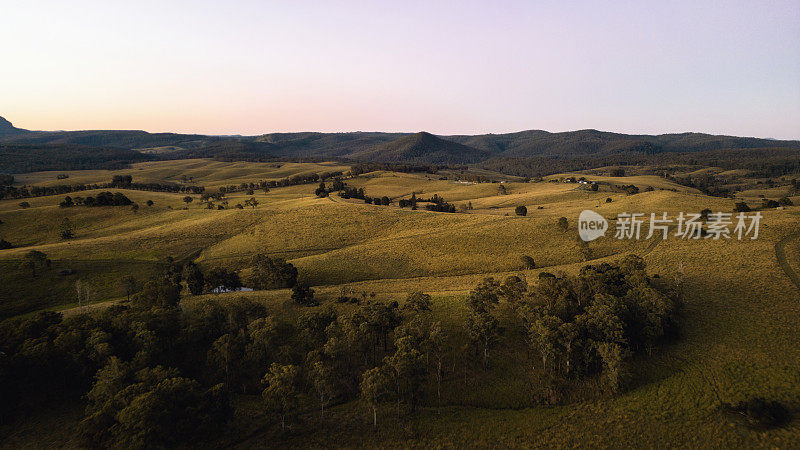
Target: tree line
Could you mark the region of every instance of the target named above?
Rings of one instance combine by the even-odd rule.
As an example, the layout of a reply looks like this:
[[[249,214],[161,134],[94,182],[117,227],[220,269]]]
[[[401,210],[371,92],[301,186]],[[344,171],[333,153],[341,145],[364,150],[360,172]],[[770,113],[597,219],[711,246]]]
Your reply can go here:
[[[87,399],[80,433],[90,446],[140,446],[189,444],[213,437],[232,417],[232,399],[239,394],[260,394],[264,409],[282,431],[316,408],[321,425],[328,407],[359,399],[373,427],[386,420],[415,414],[422,407],[440,407],[448,402],[441,386],[461,382],[455,372],[481,373],[492,369],[494,355],[502,347],[524,341],[540,364],[532,369],[531,377],[547,376],[545,389],[531,394],[545,404],[562,402],[571,383],[592,377],[601,379],[609,393],[624,388],[631,356],[648,353],[678,336],[679,287],[648,276],[641,258],[630,256],[618,264],[587,265],[576,276],[559,276],[543,273],[535,285],[513,275],[502,282],[487,278],[465,298],[466,318],[445,325],[434,316],[431,296],[420,292],[410,293],[402,304],[364,299],[353,309],[340,311],[327,307],[309,309],[295,318],[269,315],[262,305],[240,298],[201,301],[190,306],[180,306],[182,276],[191,290],[198,284],[197,266],[165,260],[161,274],[132,295],[128,305],[115,305],[103,311],[66,318],[52,312],[0,322],[0,392],[4,399],[1,413],[9,417],[22,406],[39,407],[53,395]],[[297,287],[296,271],[286,263],[260,255],[253,258],[254,275],[265,287]],[[212,287],[220,281],[200,283]]]
[[[127,176],[114,176],[110,183],[81,184],[48,186],[24,186],[20,187],[10,186],[0,186],[0,200],[5,199],[17,199],[74,193],[88,190],[92,190],[112,188],[120,188],[145,191],[177,193],[200,194],[206,190],[203,186],[185,185],[174,183],[134,183],[129,175]]]

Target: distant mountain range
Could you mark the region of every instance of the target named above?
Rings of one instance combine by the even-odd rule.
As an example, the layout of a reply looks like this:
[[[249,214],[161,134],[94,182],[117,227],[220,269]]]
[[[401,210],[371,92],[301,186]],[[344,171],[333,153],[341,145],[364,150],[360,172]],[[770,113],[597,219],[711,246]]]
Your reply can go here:
[[[344,161],[444,165],[481,164],[491,166],[499,161],[540,160],[544,159],[610,161],[640,160],[655,155],[713,152],[741,149],[782,149],[790,155],[800,151],[800,141],[794,141],[688,133],[656,135],[630,135],[592,130],[553,133],[539,130],[500,134],[437,136],[425,132],[411,133],[356,132],[348,133],[275,133],[256,136],[217,136],[158,133],[130,130],[68,131],[28,131],[14,127],[10,122],[0,117],[0,171],[42,170],[47,164],[20,164],[21,148],[36,149],[38,157],[45,153],[70,152],[79,154],[83,165],[91,159],[93,149],[104,149],[103,155],[121,155],[117,150],[129,150],[131,162],[146,159],[173,159],[204,157],[228,160],[312,159],[335,159]],[[12,150],[16,157],[12,167],[4,167],[4,154]],[[122,157],[114,164],[124,163],[126,158]]]

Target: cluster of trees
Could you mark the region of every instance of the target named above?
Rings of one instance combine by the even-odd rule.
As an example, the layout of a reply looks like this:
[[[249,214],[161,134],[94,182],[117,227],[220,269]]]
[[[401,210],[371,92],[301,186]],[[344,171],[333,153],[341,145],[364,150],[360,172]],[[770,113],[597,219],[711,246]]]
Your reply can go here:
[[[89,190],[109,188],[121,188],[135,190],[159,192],[200,194],[205,191],[205,187],[201,186],[188,185],[184,185],[173,183],[133,183],[130,175],[125,176],[115,175],[110,183],[45,186],[23,186],[19,187],[0,185],[0,200],[5,199],[18,199],[45,196],[67,194]]]
[[[140,152],[126,149],[105,147],[106,143],[98,142],[98,146],[76,145],[71,143],[59,142],[50,144],[18,144],[0,143],[0,167],[11,173],[23,173],[41,171],[99,169],[115,170],[127,168],[132,163],[156,159],[154,155],[147,155]]]
[[[522,298],[517,310],[528,332],[530,345],[539,353],[543,370],[557,378],[580,377],[599,373],[613,392],[622,386],[625,376],[625,360],[635,353],[646,351],[649,355],[655,347],[678,336],[678,316],[680,308],[679,293],[660,285],[646,275],[643,259],[630,255],[620,265],[602,264],[584,266],[577,277],[562,277],[546,276]]]
[[[231,273],[219,268],[202,273],[196,265],[164,260],[160,274],[132,295],[128,305],[116,305],[102,311],[65,318],[51,311],[32,317],[8,319],[0,325],[0,413],[8,417],[24,404],[35,407],[50,396],[85,398],[88,404],[80,430],[88,445],[133,447],[189,444],[212,436],[232,417],[231,398],[237,394],[260,394],[266,410],[283,429],[301,412],[316,407],[322,421],[329,406],[359,398],[368,407],[370,418],[377,427],[379,412],[391,406],[398,414],[412,414],[422,406],[442,406],[442,382],[456,382],[456,362],[462,362],[464,373],[489,370],[497,347],[525,340],[548,380],[574,380],[599,375],[612,391],[622,386],[627,358],[638,352],[648,352],[677,334],[678,294],[645,274],[643,260],[630,256],[619,264],[586,265],[577,276],[541,275],[538,283],[530,287],[522,277],[510,276],[501,283],[488,277],[470,293],[462,332],[451,333],[433,318],[431,296],[420,292],[411,293],[402,304],[365,300],[347,313],[319,307],[294,318],[269,316],[263,306],[241,298],[200,302],[180,308],[181,282],[184,278],[192,293],[221,285]],[[302,305],[316,305],[311,289],[297,282],[294,267],[281,260],[258,255],[252,260],[254,281],[265,287],[293,287],[292,298]],[[547,388],[542,401],[559,401]]]
[[[270,188],[290,186],[313,183],[326,180],[332,178],[340,178],[344,173],[340,171],[334,171],[330,172],[326,172],[306,174],[299,174],[279,180],[259,181],[257,185],[261,188]]]
[[[539,177],[553,174],[613,166],[669,166],[720,167],[727,170],[742,169],[748,170],[756,177],[778,177],[800,173],[800,153],[797,148],[775,148],[719,149],[709,149],[695,152],[673,151],[656,153],[646,152],[628,152],[593,155],[586,154],[578,156],[561,155],[520,157],[494,157],[477,164],[477,167],[506,174],[527,177]]]
[[[419,199],[415,201],[422,202],[427,202],[425,208],[430,211],[456,213],[456,206],[452,204],[446,202],[443,197],[439,197],[436,193],[431,198],[427,199]]]
[[[357,176],[366,173],[376,171],[389,171],[407,173],[425,173],[434,174],[443,169],[466,170],[466,166],[429,165],[425,164],[413,164],[391,163],[360,163],[352,166],[350,172],[352,176]]]
[[[6,419],[14,416],[21,407],[42,407],[47,401],[68,398],[87,400],[85,416],[77,430],[88,446],[144,447],[186,444],[211,437],[226,425],[231,413],[229,386],[224,377],[224,364],[219,357],[221,345],[217,341],[240,331],[248,319],[265,315],[255,305],[236,302],[228,307],[203,305],[192,311],[183,311],[171,305],[145,307],[146,302],[132,301],[132,306],[113,306],[101,312],[64,318],[58,313],[44,312],[34,317],[9,319],[0,324],[0,379],[1,413]]]
[[[18,188],[13,186],[0,186],[0,199],[18,199],[63,194],[103,188],[101,184],[79,184],[77,185],[36,186],[22,186]]]
[[[123,187],[126,189],[159,192],[196,194],[202,194],[205,190],[205,186],[189,185],[185,185],[174,183],[132,183]]]
[[[251,275],[248,281],[249,286],[255,289],[277,289],[294,287],[297,283],[298,269],[291,264],[280,258],[274,258],[261,254],[257,254],[252,259],[250,264],[252,269]]]
[[[194,263],[188,263],[183,265],[168,259],[168,263],[174,266],[170,273],[174,282],[180,282],[182,273],[191,294],[198,295],[205,293],[217,293],[237,290],[245,285],[254,289],[272,289],[291,288],[297,286],[298,270],[291,264],[280,258],[274,258],[261,254],[256,254],[250,262],[250,274],[243,282],[237,271],[221,267],[215,267],[204,271]]]
[[[387,206],[391,204],[391,200],[388,196],[378,197],[373,197],[366,195],[363,188],[357,188],[349,186],[337,177],[328,189],[325,182],[321,182],[315,192],[318,197],[326,197],[332,192],[338,192],[338,196],[344,199],[358,199],[362,200],[367,204],[383,205]]]
[[[772,199],[762,199],[762,208],[777,208],[781,206],[792,206],[793,204],[792,200],[787,197],[784,197],[776,201]]]
[[[76,206],[87,206],[91,207],[100,206],[126,206],[134,204],[128,197],[121,193],[117,192],[112,193],[112,192],[105,191],[105,192],[98,193],[96,197],[90,196],[85,198],[79,197],[72,198],[71,196],[66,196],[63,201],[59,203],[60,207],[64,208]]]
[[[633,195],[639,193],[639,188],[632,184],[630,185],[617,185],[613,187],[619,191],[621,191],[629,195]]]

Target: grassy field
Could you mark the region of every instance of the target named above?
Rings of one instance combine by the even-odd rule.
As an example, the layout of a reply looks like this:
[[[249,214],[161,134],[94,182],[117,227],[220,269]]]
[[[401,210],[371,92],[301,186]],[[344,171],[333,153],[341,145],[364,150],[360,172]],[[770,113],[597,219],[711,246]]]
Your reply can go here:
[[[378,300],[401,300],[413,289],[433,294],[435,316],[446,323],[457,324],[466,314],[465,294],[485,276],[523,275],[533,283],[540,271],[575,273],[585,264],[579,247],[575,222],[580,211],[591,208],[610,220],[621,212],[668,213],[733,210],[733,200],[705,196],[652,175],[615,178],[587,176],[590,180],[655,188],[635,195],[579,189],[577,184],[508,182],[503,195],[497,183],[468,184],[429,175],[374,172],[346,181],[372,195],[406,199],[415,191],[420,198],[436,194],[455,204],[473,204],[467,213],[450,214],[368,205],[359,201],[314,197],[312,184],[256,192],[257,208],[214,210],[181,202],[183,195],[119,190],[143,206],[135,213],[128,208],[58,208],[59,196],[30,199],[31,208],[21,209],[16,201],[0,201],[0,237],[22,247],[0,251],[2,315],[21,314],[44,308],[66,309],[76,303],[70,296],[76,278],[96,286],[98,303],[123,297],[116,279],[127,273],[145,280],[164,256],[194,259],[203,267],[222,266],[245,268],[250,256],[259,252],[286,258],[299,268],[301,278],[311,283],[322,303],[349,309],[332,301],[344,285],[352,295],[373,293]],[[630,252],[644,256],[651,274],[683,279],[685,299],[680,340],[633,365],[636,383],[618,396],[551,407],[535,406],[527,394],[532,388],[524,381],[534,362],[519,345],[498,354],[488,375],[464,381],[455,375],[445,382],[445,406],[440,417],[434,408],[425,408],[420,415],[396,424],[389,411],[380,412],[386,425],[373,432],[365,407],[353,402],[332,408],[329,427],[324,438],[306,432],[316,425],[308,412],[287,437],[276,437],[254,398],[242,398],[231,433],[220,438],[219,445],[296,447],[317,446],[446,447],[491,446],[613,447],[623,442],[633,447],[794,447],[800,438],[800,419],[778,429],[753,429],[719,410],[720,402],[735,402],[755,395],[778,400],[800,413],[800,294],[776,259],[775,244],[800,229],[800,207],[764,211],[758,240],[682,240],[673,236],[664,242],[617,240],[610,233],[589,245],[594,260],[615,260]],[[259,164],[180,161],[138,164],[132,173],[135,180],[177,181],[184,173],[209,186],[281,177],[335,168],[327,164],[285,164],[279,168]],[[76,444],[69,431],[80,416],[71,409],[29,419],[36,424],[11,431],[2,446],[29,446],[39,438],[67,446]],[[293,318],[304,311],[290,301],[288,289],[185,298],[185,307],[207,297],[222,301],[240,295],[263,302],[272,313]],[[74,268],[77,274],[64,277],[51,273],[34,279],[17,269],[21,255],[32,249],[43,251],[53,260],[54,268]],[[800,238],[787,242],[785,254],[793,271],[800,270]],[[69,181],[110,179],[111,171],[70,172]],[[56,231],[64,216],[74,222],[76,238],[63,242]],[[18,176],[20,182],[54,184],[55,173]],[[521,255],[533,256],[538,269],[522,270]],[[513,208],[527,205],[528,217],[515,217]],[[230,194],[229,207],[244,200],[245,194]],[[558,217],[566,217],[570,227],[566,232],[557,227]]]
[[[106,170],[51,171],[15,175],[16,184],[48,186],[64,184],[89,184],[110,182],[114,175],[131,175],[135,182],[146,183],[165,182],[200,185],[212,188],[262,180],[277,180],[292,176],[324,172],[348,171],[350,166],[333,163],[295,163],[289,162],[269,163],[229,162],[213,161],[202,159],[188,159],[182,160],[145,162],[133,164],[130,169]],[[66,174],[70,178],[56,179],[59,174]]]

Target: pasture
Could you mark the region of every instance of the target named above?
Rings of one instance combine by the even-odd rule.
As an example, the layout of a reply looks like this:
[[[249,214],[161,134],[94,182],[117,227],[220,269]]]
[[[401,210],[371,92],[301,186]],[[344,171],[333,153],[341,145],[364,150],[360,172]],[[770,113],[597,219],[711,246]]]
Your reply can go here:
[[[184,195],[116,189],[141,206],[136,212],[127,207],[58,207],[63,196],[31,197],[28,208],[19,207],[20,200],[0,200],[0,236],[15,247],[0,251],[2,274],[0,316],[27,314],[44,309],[74,309],[73,284],[79,279],[95,288],[95,302],[117,302],[126,296],[118,281],[125,274],[145,281],[165,257],[196,261],[202,268],[225,267],[247,271],[250,258],[259,253],[285,258],[298,268],[301,280],[312,285],[323,305],[348,309],[333,301],[342,291],[388,301],[404,299],[408,292],[420,290],[433,295],[433,315],[453,327],[466,315],[466,294],[485,276],[522,275],[533,284],[541,271],[576,274],[587,261],[614,261],[631,252],[646,259],[648,274],[682,282],[684,297],[680,340],[633,364],[636,383],[619,396],[582,401],[580,392],[571,403],[545,407],[532,402],[524,374],[536,369],[522,344],[499,353],[490,372],[465,382],[455,373],[444,384],[445,409],[427,408],[401,425],[372,430],[364,406],[353,402],[332,407],[330,422],[348,425],[331,428],[326,438],[340,446],[454,446],[610,446],[623,441],[634,447],[672,446],[788,447],[800,440],[800,420],[776,429],[753,429],[719,411],[720,402],[735,402],[755,395],[777,400],[800,412],[800,294],[776,258],[775,244],[798,231],[800,209],[764,210],[759,239],[682,240],[673,236],[661,243],[659,238],[635,240],[614,240],[614,218],[621,212],[668,213],[733,210],[734,200],[708,196],[655,176],[609,177],[565,173],[554,177],[582,176],[608,184],[635,184],[643,192],[633,195],[608,190],[605,184],[596,193],[573,183],[547,182],[465,183],[428,174],[411,174],[380,171],[344,180],[372,196],[388,196],[395,202],[390,206],[367,205],[358,200],[314,196],[315,183],[226,195],[226,209],[208,209],[198,200],[185,204]],[[108,182],[113,175],[131,174],[137,182],[181,182],[189,179],[212,190],[220,186],[348,168],[330,163],[227,163],[199,160],[138,163],[126,171],[69,171],[69,180],[56,180],[54,171],[17,176],[18,183],[45,185]],[[265,419],[256,399],[243,398],[237,402],[236,433],[220,437],[219,445],[319,446],[318,436],[301,431],[278,439],[262,430]],[[185,297],[184,307],[209,299],[221,302],[241,296],[264,303],[272,314],[297,318],[304,310],[289,299],[289,289]],[[585,248],[577,239],[576,219],[583,209],[592,209],[611,221],[609,233]],[[397,201],[414,195],[427,198],[435,194],[454,204],[473,207],[460,213],[441,213],[397,207]],[[51,272],[34,278],[18,267],[23,255],[32,250],[44,252],[53,264]],[[67,431],[77,419],[71,409],[59,414],[59,427],[44,426],[51,442],[71,443]],[[25,427],[11,432],[3,445],[28,446],[39,429]],[[800,271],[800,239],[786,242],[788,266]],[[64,217],[73,222],[75,238],[62,240],[57,230]],[[747,197],[786,195],[781,190],[742,192]],[[523,267],[522,255],[534,258],[536,269]],[[235,208],[249,198],[257,199],[257,207]],[[525,218],[513,214],[516,206],[527,206]],[[55,271],[74,268],[75,274],[60,276]],[[568,229],[558,227],[560,217],[567,217]],[[38,417],[41,423],[53,423],[52,417]]]

